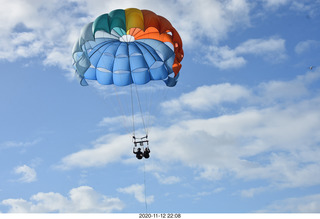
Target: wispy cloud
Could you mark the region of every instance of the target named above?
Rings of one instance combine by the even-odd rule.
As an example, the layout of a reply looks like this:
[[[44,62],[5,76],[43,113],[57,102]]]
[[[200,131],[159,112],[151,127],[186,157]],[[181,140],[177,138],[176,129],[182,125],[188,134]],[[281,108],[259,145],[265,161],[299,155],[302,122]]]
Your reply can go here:
[[[124,205],[120,199],[116,198],[108,197],[95,191],[94,189],[88,186],[81,186],[81,187],[70,189],[68,196],[63,196],[62,194],[58,193],[51,192],[45,193],[40,192],[32,196],[29,201],[22,199],[8,199],[1,201],[2,204],[10,207],[9,212],[14,213],[43,213],[58,212],[63,213],[67,212],[72,213],[85,213],[83,212],[107,213],[123,209]]]
[[[301,54],[311,49],[318,47],[320,47],[320,41],[312,40],[306,40],[304,41],[300,41],[295,47],[295,51],[297,54]]]
[[[134,195],[135,198],[138,202],[143,203],[146,201],[149,205],[150,204],[154,201],[154,196],[152,195],[145,197],[144,185],[137,184],[133,184],[133,185],[126,187],[122,188],[118,188],[117,191],[123,193],[127,194]]]
[[[141,115],[141,113],[139,114],[135,114],[134,116],[130,115],[117,116],[113,117],[104,117],[98,124],[99,127],[106,127],[110,130],[115,130],[119,128],[125,128],[127,132],[131,132],[132,130],[132,124],[134,119],[134,121],[136,126],[139,126],[144,124],[142,123],[148,124],[146,125],[151,124],[155,121],[155,117],[151,115],[149,115],[149,112],[146,112]]]
[[[32,141],[7,141],[0,143],[0,149],[13,148],[23,148],[32,146],[37,144],[41,142],[42,140],[41,138],[37,138]]]
[[[270,11],[275,11],[280,8],[284,6],[286,10],[290,9],[289,10],[306,14],[308,18],[311,18],[319,14],[318,5],[319,1],[310,1],[290,0],[262,0],[261,2],[263,6],[267,11],[272,10]]]
[[[193,91],[182,95],[177,99],[167,101],[162,103],[162,107],[171,110],[167,113],[173,113],[180,112],[182,109],[187,108],[197,111],[207,111],[211,110],[216,106],[218,106],[224,103],[234,103],[242,99],[246,99],[251,95],[248,89],[242,86],[238,85],[232,85],[228,83],[223,83],[225,84],[220,84],[208,86],[202,86],[197,88]]]
[[[239,68],[243,66],[247,63],[246,56],[251,55],[261,57],[267,61],[272,62],[279,62],[285,59],[286,57],[285,40],[280,38],[272,37],[268,39],[250,39],[242,43],[238,46],[232,50],[229,46],[211,46],[207,47],[205,56],[201,57],[203,58],[201,62],[204,62],[208,64],[211,64],[221,69]]]
[[[264,212],[285,213],[319,213],[320,211],[320,194],[314,194],[312,195],[295,198],[290,198],[282,200],[279,200],[274,202],[265,209],[258,211],[259,212]]]
[[[153,174],[157,179],[160,182],[158,183],[169,185],[179,183],[181,181],[180,177],[174,176],[166,176],[157,172],[153,172]]]
[[[56,168],[61,169],[70,169],[79,167],[82,168],[98,166],[102,166],[112,162],[118,161],[120,157],[126,157],[128,154],[128,146],[127,148],[128,141],[132,141],[131,140],[128,135],[121,136],[117,135],[105,135],[93,142],[93,148],[85,149],[62,158],[60,164],[56,165]]]
[[[18,179],[18,181],[25,183],[29,183],[33,182],[37,180],[37,174],[34,168],[32,168],[26,165],[21,165],[23,166],[19,166],[14,169],[14,173],[18,175],[22,175],[21,178]]]
[[[270,188],[266,187],[259,187],[257,188],[252,188],[244,190],[241,191],[241,196],[249,198],[251,198],[255,196],[260,193],[264,192],[268,189]]]
[[[263,2],[267,7],[271,7],[276,8],[282,6],[283,6],[289,3],[292,0],[263,0]]]
[[[217,187],[219,188],[216,188],[212,190],[201,191],[196,193],[197,194],[190,194],[192,193],[184,194],[180,195],[180,197],[185,198],[185,197],[189,198],[193,198],[196,202],[196,200],[200,200],[205,197],[214,195],[218,193],[222,192],[226,189],[222,187]]]

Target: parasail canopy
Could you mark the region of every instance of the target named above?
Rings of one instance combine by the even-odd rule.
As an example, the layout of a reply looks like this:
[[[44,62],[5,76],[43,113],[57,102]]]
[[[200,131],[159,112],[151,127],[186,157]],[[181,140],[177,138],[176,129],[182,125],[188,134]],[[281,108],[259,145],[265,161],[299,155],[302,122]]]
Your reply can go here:
[[[136,84],[140,85],[145,84],[152,80],[163,80],[167,86],[172,87],[176,85],[181,67],[180,63],[183,58],[182,40],[176,30],[167,19],[148,10],[141,10],[134,8],[129,8],[124,10],[120,9],[114,10],[109,13],[101,15],[91,22],[83,27],[79,38],[75,44],[72,53],[76,74],[79,76],[81,85],[87,85],[86,79],[91,80],[97,80],[100,84],[105,85],[113,84],[117,86],[126,86],[132,84]]]

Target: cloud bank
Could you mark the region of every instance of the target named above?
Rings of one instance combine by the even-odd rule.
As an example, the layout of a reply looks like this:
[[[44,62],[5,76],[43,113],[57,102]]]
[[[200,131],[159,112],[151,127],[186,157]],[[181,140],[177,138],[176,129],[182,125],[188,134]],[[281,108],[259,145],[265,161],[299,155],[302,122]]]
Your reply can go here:
[[[92,188],[88,186],[82,186],[77,188],[71,189],[69,192],[68,197],[64,196],[59,193],[52,192],[44,193],[40,192],[32,196],[29,201],[22,199],[7,199],[2,201],[2,204],[10,207],[9,212],[12,213],[46,213],[50,212],[69,213],[83,213],[88,212],[107,213],[124,209],[124,204],[120,199],[108,197],[97,192]]]

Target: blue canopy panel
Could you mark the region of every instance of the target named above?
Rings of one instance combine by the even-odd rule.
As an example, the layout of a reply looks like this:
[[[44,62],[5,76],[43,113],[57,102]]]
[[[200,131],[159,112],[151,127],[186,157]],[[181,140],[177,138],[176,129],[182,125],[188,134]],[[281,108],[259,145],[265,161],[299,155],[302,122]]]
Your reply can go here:
[[[172,79],[169,75],[173,73],[172,66],[174,60],[175,54],[166,44],[156,40],[150,39],[144,39],[131,42],[122,42],[115,40],[111,40],[97,44],[92,48],[88,54],[88,57],[90,61],[90,66],[84,73],[84,79],[95,80],[104,85],[114,84],[118,86],[126,86],[133,83],[139,85],[148,83],[151,80],[164,80],[168,86],[167,81],[172,81]],[[170,84],[174,86],[176,84],[172,83]]]

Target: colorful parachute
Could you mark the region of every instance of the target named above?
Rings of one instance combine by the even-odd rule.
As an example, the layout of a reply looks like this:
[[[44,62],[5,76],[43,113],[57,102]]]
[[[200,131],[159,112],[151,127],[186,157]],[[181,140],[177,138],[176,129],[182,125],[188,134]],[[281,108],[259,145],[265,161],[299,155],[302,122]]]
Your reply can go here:
[[[163,80],[167,86],[172,87],[176,85],[183,57],[182,41],[177,31],[167,19],[148,10],[141,10],[134,8],[129,8],[124,10],[120,9],[112,11],[108,14],[104,14],[96,18],[95,21],[84,26],[78,40],[75,44],[72,52],[74,63],[74,67],[81,80],[81,85],[87,85],[86,79],[92,80],[96,80],[101,84],[106,85],[113,84],[117,86],[124,86],[132,84],[145,84],[152,80]]]

